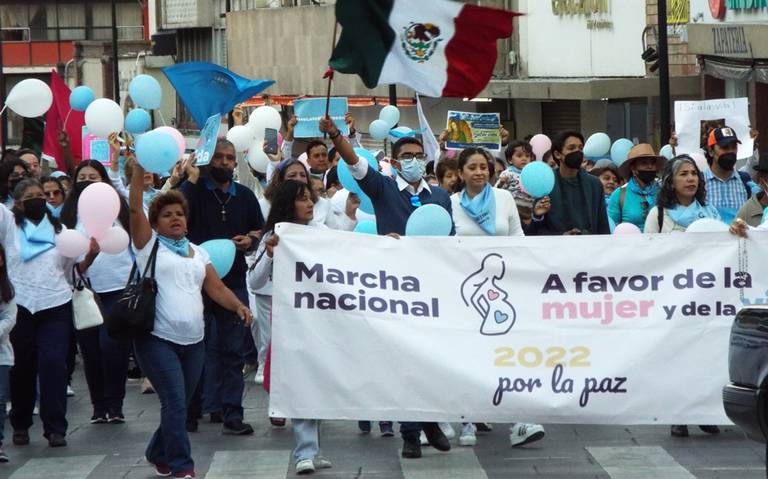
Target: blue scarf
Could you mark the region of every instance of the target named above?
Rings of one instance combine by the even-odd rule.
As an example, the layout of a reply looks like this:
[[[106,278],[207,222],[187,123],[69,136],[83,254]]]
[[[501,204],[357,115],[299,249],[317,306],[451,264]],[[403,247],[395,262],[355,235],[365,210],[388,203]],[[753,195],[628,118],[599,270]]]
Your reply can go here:
[[[55,247],[55,231],[47,216],[46,216],[36,225],[25,218],[19,230],[19,235],[21,250],[21,257],[24,262],[27,262],[39,255]]]
[[[669,215],[676,224],[686,228],[692,223],[700,219],[707,218],[720,219],[718,212],[714,207],[708,206],[701,206],[698,200],[694,200],[690,205],[686,207],[678,204],[675,208],[666,210]]]
[[[162,244],[175,253],[183,257],[189,257],[189,240],[185,237],[179,240],[175,240],[171,238],[162,235],[158,235],[158,238],[161,244]]]
[[[639,185],[634,177],[629,180],[627,187],[634,193],[642,198],[649,203],[648,210],[656,205],[656,200],[660,187],[657,181],[654,181],[643,187]]]
[[[159,192],[160,191],[154,188],[150,188],[150,190],[148,191],[144,191],[143,194],[143,204],[146,210],[149,208],[151,202],[154,198]]]
[[[513,172],[519,174],[521,174],[523,170],[512,165],[509,165],[507,169],[507,171]]]
[[[493,188],[487,183],[483,191],[472,199],[469,198],[465,189],[462,191],[460,203],[467,215],[482,229],[491,236],[495,236],[496,232],[496,207],[495,196]]]
[[[54,218],[60,218],[61,212],[63,207],[63,203],[56,207],[53,207],[49,204],[47,204],[47,207],[49,211],[50,211]]]

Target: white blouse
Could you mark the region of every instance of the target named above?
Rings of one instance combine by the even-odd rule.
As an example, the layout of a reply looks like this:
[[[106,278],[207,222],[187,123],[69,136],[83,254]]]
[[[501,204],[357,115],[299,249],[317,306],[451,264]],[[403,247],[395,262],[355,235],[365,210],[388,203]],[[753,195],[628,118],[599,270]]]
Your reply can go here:
[[[506,190],[497,188],[493,188],[496,205],[496,236],[524,236],[516,204],[511,193]],[[453,219],[457,236],[488,236],[488,234],[473,220],[467,214],[461,205],[461,192],[452,194],[451,198]]]
[[[105,293],[123,290],[126,284],[134,261],[130,249],[130,245],[123,252],[116,254],[109,254],[102,252],[98,254],[85,274],[90,280],[94,291],[98,293]],[[78,220],[76,229],[88,237],[88,233]],[[113,226],[123,227],[118,219]],[[83,257],[79,259],[82,261]]]

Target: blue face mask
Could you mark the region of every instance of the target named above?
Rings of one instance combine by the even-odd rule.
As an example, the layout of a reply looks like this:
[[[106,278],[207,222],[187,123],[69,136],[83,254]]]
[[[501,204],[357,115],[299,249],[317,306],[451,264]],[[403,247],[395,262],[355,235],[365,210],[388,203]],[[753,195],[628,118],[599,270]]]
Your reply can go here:
[[[418,181],[424,176],[426,169],[426,161],[420,160],[413,158],[415,159],[401,160],[399,173],[406,181],[410,183]]]

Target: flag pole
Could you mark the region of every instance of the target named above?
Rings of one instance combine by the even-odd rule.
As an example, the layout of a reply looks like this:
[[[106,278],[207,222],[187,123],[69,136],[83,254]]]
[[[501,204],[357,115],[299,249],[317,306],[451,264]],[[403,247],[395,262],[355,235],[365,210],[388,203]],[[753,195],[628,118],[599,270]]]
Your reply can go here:
[[[327,78],[328,81],[326,94],[325,117],[329,117],[330,98],[332,82],[334,74],[334,70],[329,66],[323,77],[323,78]],[[331,55],[333,54],[333,50],[335,46],[338,26],[338,22],[334,20],[334,25],[332,37],[332,42]],[[327,138],[327,133],[324,133],[324,139]]]

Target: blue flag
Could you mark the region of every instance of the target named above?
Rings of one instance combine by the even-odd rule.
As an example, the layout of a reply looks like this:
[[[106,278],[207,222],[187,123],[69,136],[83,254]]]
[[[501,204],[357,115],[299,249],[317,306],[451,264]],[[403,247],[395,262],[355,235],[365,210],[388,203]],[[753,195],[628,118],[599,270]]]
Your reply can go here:
[[[203,128],[208,118],[217,114],[224,114],[232,110],[234,106],[258,94],[276,82],[272,80],[251,80],[240,76],[221,66],[205,62],[186,62],[163,68],[163,72],[174,87],[181,100],[190,112],[198,128]]]

